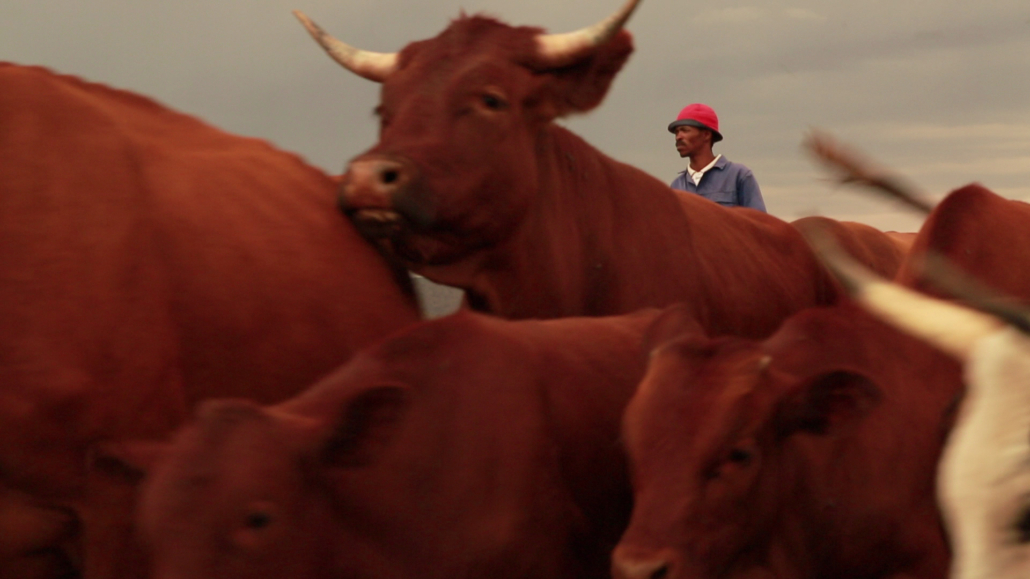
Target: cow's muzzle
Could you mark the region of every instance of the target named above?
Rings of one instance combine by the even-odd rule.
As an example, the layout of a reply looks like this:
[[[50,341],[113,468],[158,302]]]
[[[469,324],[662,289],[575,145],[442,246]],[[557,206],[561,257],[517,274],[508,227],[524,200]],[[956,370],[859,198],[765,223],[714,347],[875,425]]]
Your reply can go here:
[[[621,545],[614,550],[612,557],[612,575],[614,579],[675,579],[678,575],[677,555],[669,549],[653,551],[630,548]]]
[[[393,237],[413,227],[419,228],[428,226],[432,220],[430,212],[416,199],[419,195],[419,171],[412,162],[400,157],[377,155],[368,155],[351,162],[341,184],[339,200],[340,208],[364,234],[373,237]]]

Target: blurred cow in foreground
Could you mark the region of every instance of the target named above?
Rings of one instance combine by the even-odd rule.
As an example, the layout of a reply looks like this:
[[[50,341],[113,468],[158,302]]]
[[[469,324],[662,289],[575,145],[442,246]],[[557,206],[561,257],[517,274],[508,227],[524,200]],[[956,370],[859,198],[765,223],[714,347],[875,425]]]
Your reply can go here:
[[[892,325],[921,338],[962,362],[968,388],[940,465],[939,499],[947,521],[955,556],[951,576],[955,579],[1015,579],[1030,576],[1030,310],[1012,305],[1012,301],[999,299],[967,277],[929,266],[929,281],[942,287],[941,291],[967,298],[988,313],[928,297],[882,279],[866,270],[837,248],[823,246],[823,253],[863,306]],[[1018,262],[1009,264],[1015,269],[1023,269]]]
[[[863,183],[930,214],[923,235],[899,280],[930,294],[964,299],[986,314],[954,304],[932,299],[886,281],[858,265],[848,253],[817,234],[814,241],[820,252],[866,308],[894,325],[940,348],[964,364],[967,390],[939,470],[939,502],[948,522],[955,557],[951,575],[956,579],[1016,578],[1030,575],[1030,503],[1026,500],[1030,490],[1030,399],[1030,338],[1030,317],[1023,306],[1013,306],[1013,297],[1030,300],[1030,278],[1024,265],[1030,261],[1025,253],[1030,246],[1030,205],[1003,199],[978,186],[968,186],[950,195],[936,207],[910,185],[824,135],[815,134],[807,144],[817,157],[842,173],[843,180]]]
[[[635,502],[632,521],[612,557],[615,579],[656,579],[903,576],[930,579],[943,577],[949,557],[933,495],[936,462],[950,422],[950,411],[961,388],[957,365],[936,351],[883,325],[851,304],[809,309],[790,318],[767,341],[706,337],[691,321],[665,315],[663,332],[656,333],[647,374],[626,411],[624,429],[631,460]]]
[[[792,316],[770,339],[760,342],[731,338],[708,339],[688,318],[665,318],[665,338],[654,341],[648,374],[626,412],[625,425],[636,496],[633,520],[613,558],[613,572],[618,579],[887,576],[943,577],[950,559],[934,500],[936,465],[963,389],[960,370],[954,360],[876,321],[849,303],[829,308],[815,308]],[[912,250],[897,277],[921,288],[920,265],[926,253],[941,252],[961,266],[1022,298],[1030,298],[1030,274],[1014,264],[1027,263],[1025,236],[1030,235],[1030,206],[1001,198],[980,186],[974,184],[955,191],[936,207],[913,242]],[[818,220],[807,220],[801,228],[826,230]]]
[[[928,215],[927,219],[914,240],[896,279],[900,284],[931,295],[940,295],[937,288],[922,277],[922,267],[926,254],[938,254],[973,278],[988,281],[997,291],[1030,300],[1030,275],[1025,268],[1016,265],[1030,260],[1030,204],[1003,198],[976,182],[955,190],[938,203],[900,176],[868,159],[858,151],[839,142],[823,132],[814,132],[807,137],[804,145],[816,159],[834,171],[841,182],[861,184]],[[866,256],[854,253],[853,247],[841,247],[861,263],[866,263]],[[836,231],[830,233],[839,239]]]
[[[133,489],[110,493],[90,486],[86,467],[91,448],[100,443],[164,437],[189,416],[195,403],[209,396],[245,397],[268,403],[288,397],[348,359],[358,348],[418,319],[417,305],[385,261],[334,211],[332,179],[294,155],[281,152],[262,141],[230,135],[140,96],[31,67],[0,63],[0,574],[5,579],[69,577],[83,570],[88,577],[130,577],[137,560],[129,550]]]
[[[655,310],[618,317],[511,322],[467,312],[415,325],[359,353],[350,363],[293,399],[270,407],[239,399],[206,402],[148,478],[139,515],[159,579],[362,578],[393,579],[606,579],[609,554],[628,518],[631,497],[619,432],[620,417],[642,374],[645,358],[639,344]]]

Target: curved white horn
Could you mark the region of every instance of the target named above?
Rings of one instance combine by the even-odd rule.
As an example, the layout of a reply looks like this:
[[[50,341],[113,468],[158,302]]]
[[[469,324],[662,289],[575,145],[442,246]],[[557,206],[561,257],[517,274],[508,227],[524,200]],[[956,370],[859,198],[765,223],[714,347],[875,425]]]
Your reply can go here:
[[[555,68],[571,64],[590,49],[603,44],[610,40],[623,26],[641,0],[627,0],[620,10],[597,24],[569,33],[540,35],[537,37],[538,53],[540,60]]]
[[[355,48],[331,36],[323,30],[302,12],[294,9],[293,13],[312,36],[334,60],[349,70],[362,77],[376,82],[382,82],[397,68],[397,53],[379,53],[366,51]]]
[[[961,361],[967,361],[976,343],[981,339],[1005,326],[993,316],[924,295],[884,280],[879,280],[863,286],[856,298],[864,307],[896,328],[921,339]]]
[[[993,316],[924,295],[879,277],[848,255],[826,232],[811,228],[802,232],[828,267],[847,288],[857,302],[872,314],[898,329],[923,340],[963,362],[967,361],[976,343],[982,338],[1001,329],[1004,325]]]

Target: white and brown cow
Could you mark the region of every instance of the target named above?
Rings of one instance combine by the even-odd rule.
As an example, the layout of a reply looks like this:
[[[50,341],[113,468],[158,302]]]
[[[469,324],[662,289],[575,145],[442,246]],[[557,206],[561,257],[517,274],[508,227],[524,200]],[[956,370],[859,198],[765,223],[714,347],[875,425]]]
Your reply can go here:
[[[870,311],[903,330],[920,337],[963,362],[967,390],[939,466],[938,499],[947,524],[954,553],[951,575],[953,579],[1012,579],[1030,576],[1030,313],[975,289],[971,292],[949,283],[986,308],[988,313],[932,298],[879,278],[832,248],[823,248],[828,260],[852,289],[858,301]]]

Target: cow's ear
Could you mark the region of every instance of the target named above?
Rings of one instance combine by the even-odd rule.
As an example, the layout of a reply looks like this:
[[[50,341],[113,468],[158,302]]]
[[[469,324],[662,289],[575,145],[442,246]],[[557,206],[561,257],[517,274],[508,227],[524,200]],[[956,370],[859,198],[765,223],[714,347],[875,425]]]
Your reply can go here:
[[[778,433],[785,436],[801,431],[817,434],[837,433],[855,424],[880,402],[882,392],[870,379],[858,373],[842,370],[838,370],[815,376],[784,396],[777,408],[775,420]]]
[[[702,338],[706,337],[704,330],[686,304],[680,303],[665,308],[648,327],[644,334],[643,345],[646,352],[650,352],[662,345],[674,339],[688,335],[693,335]]]
[[[345,402],[331,431],[321,450],[321,460],[327,465],[339,467],[357,467],[373,463],[391,440],[399,427],[409,403],[409,393],[406,387],[399,385],[382,385],[363,390]]]
[[[76,510],[82,526],[80,534],[84,551],[90,554],[84,562],[84,577],[144,577],[142,570],[147,569],[146,552],[138,542],[138,528],[135,522],[135,507],[139,501],[140,486],[147,474],[157,469],[171,447],[170,443],[161,441],[128,440],[99,442],[89,447],[86,454],[87,465],[82,504]]]
[[[87,471],[92,475],[98,475],[122,479],[133,484],[137,483],[166,455],[169,443],[162,441],[108,441],[95,444],[87,451]]]
[[[574,113],[588,111],[599,105],[605,96],[615,76],[625,63],[633,50],[632,36],[624,29],[607,43],[574,64],[562,68],[539,71],[542,81],[530,101],[535,112],[544,120],[548,120]]]

